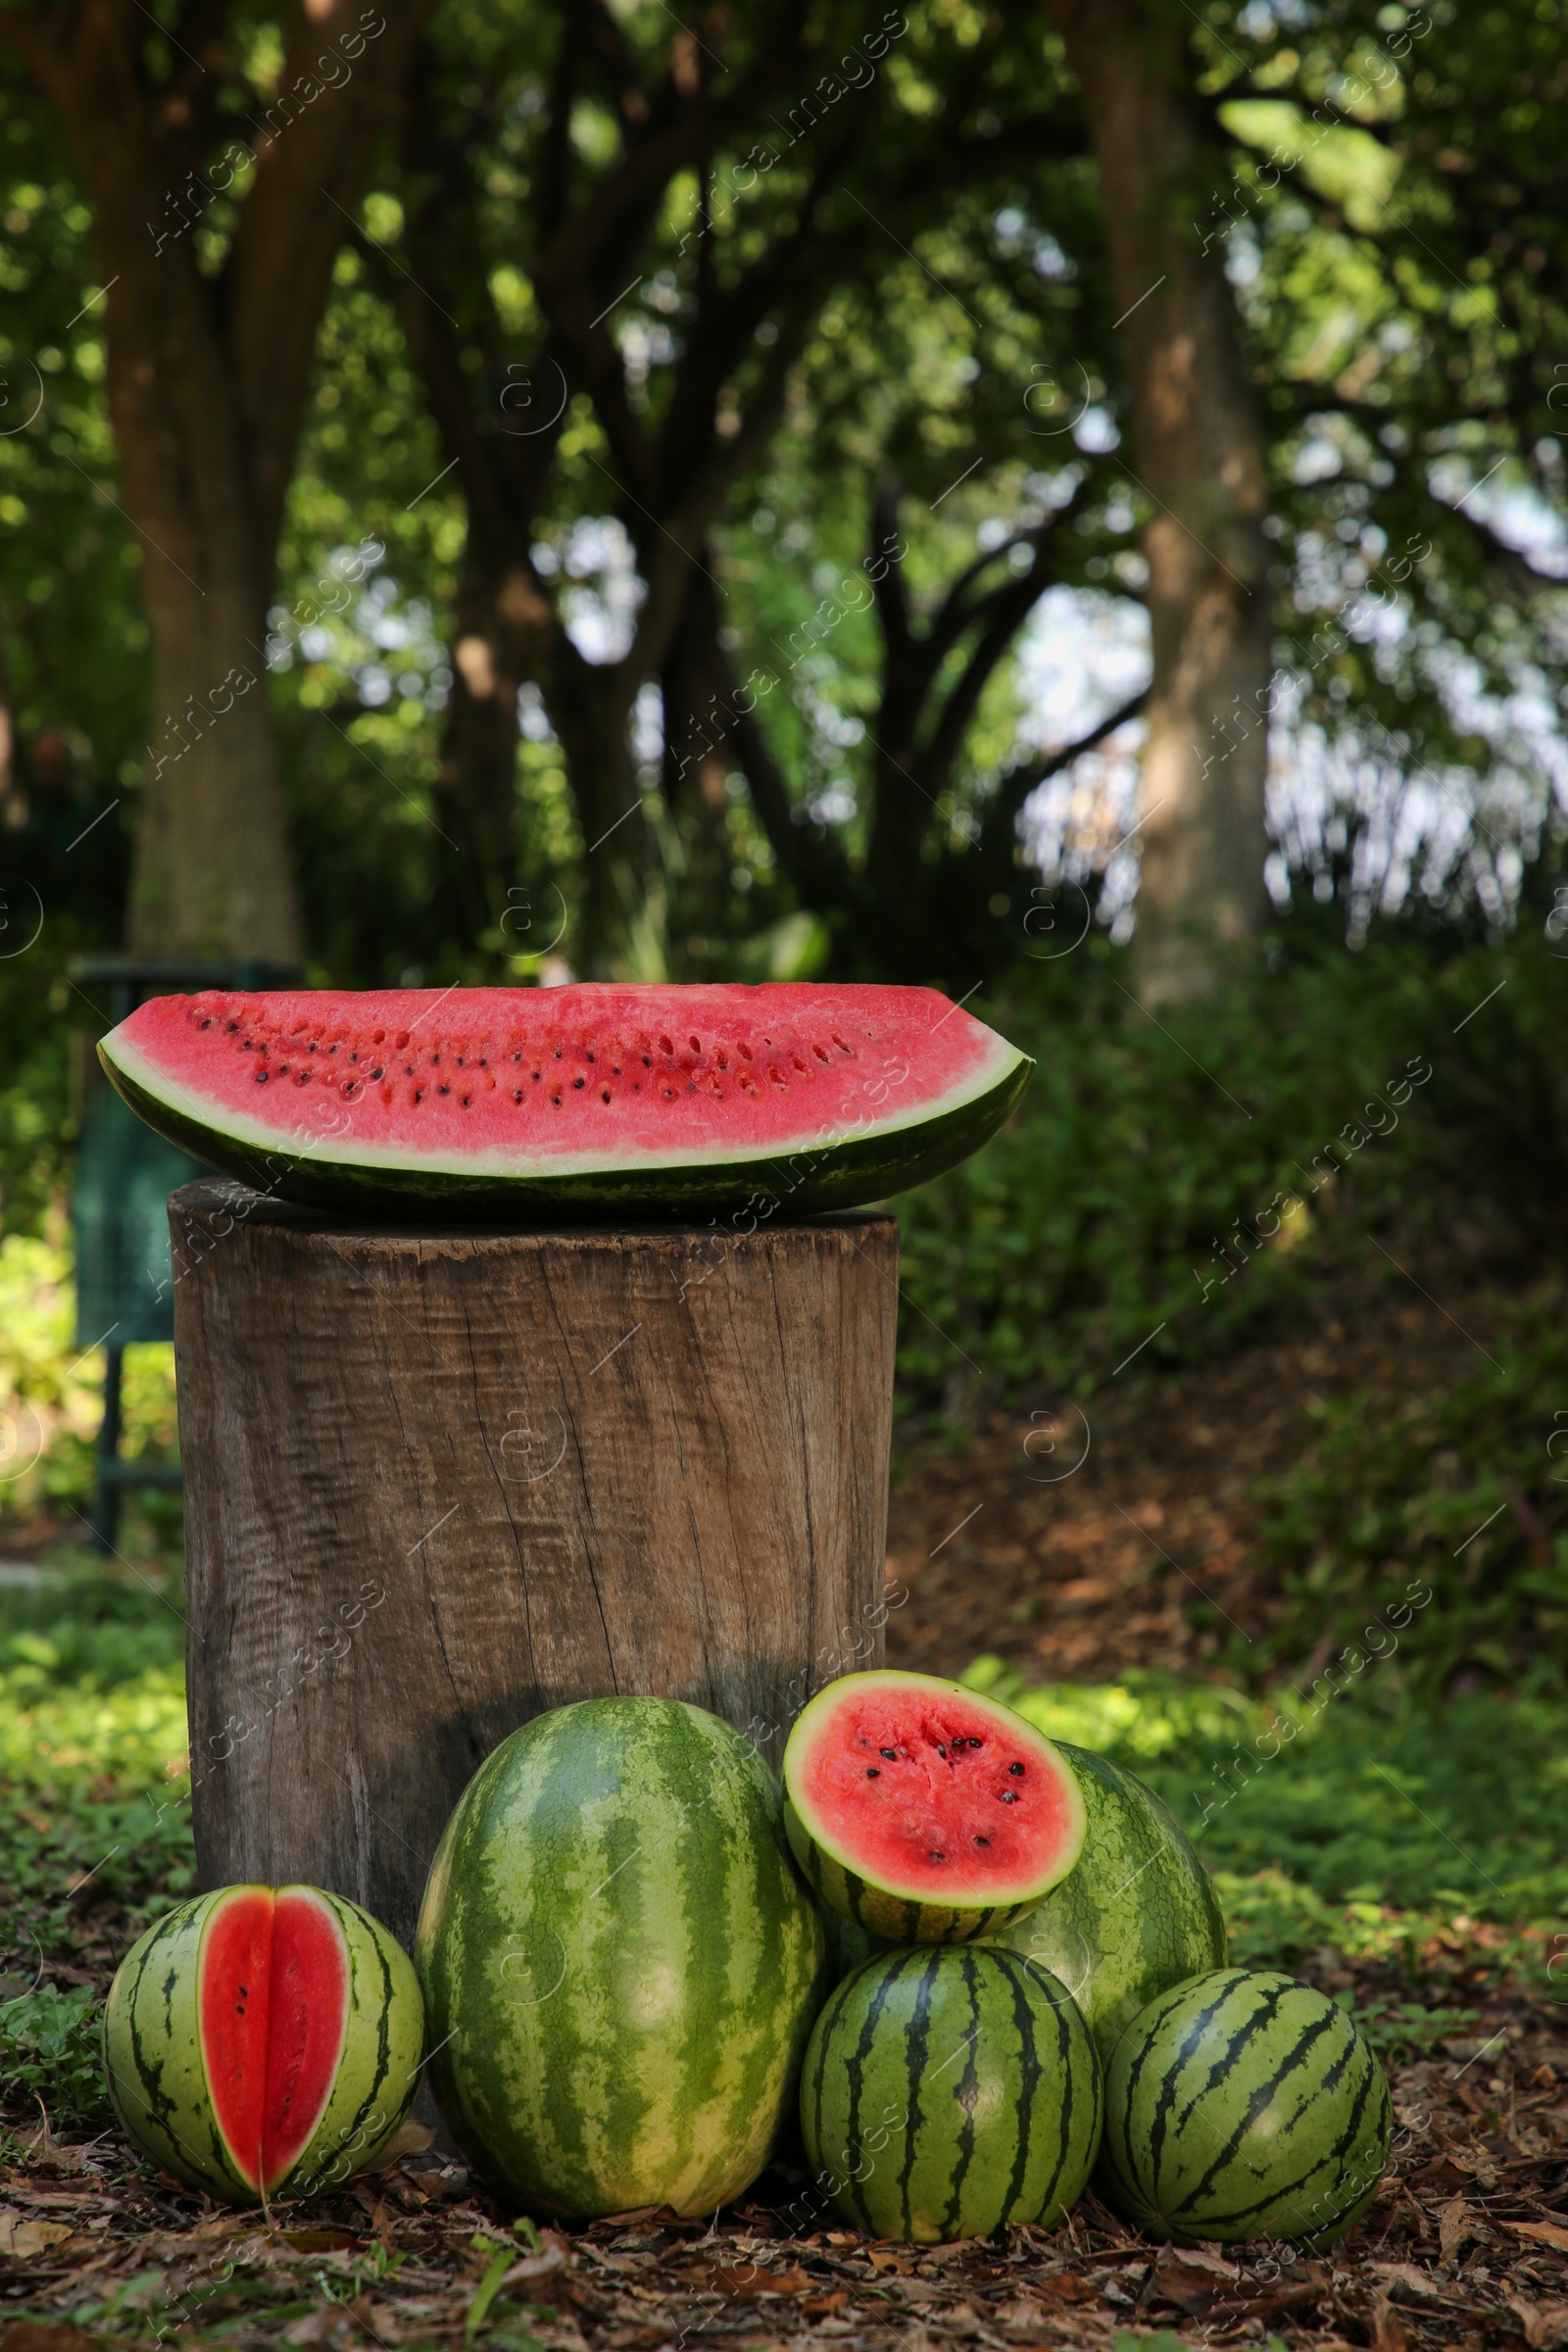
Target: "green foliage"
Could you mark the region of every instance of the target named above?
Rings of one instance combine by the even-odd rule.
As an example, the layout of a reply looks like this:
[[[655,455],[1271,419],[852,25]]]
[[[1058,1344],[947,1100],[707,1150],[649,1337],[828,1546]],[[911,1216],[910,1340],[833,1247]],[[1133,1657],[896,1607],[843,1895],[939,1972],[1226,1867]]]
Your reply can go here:
[[[0,2002],[0,2103],[10,2115],[34,2121],[41,2103],[53,2130],[84,2129],[107,2120],[109,2114],[98,2036],[98,2006],[89,1988],[44,1986]]]

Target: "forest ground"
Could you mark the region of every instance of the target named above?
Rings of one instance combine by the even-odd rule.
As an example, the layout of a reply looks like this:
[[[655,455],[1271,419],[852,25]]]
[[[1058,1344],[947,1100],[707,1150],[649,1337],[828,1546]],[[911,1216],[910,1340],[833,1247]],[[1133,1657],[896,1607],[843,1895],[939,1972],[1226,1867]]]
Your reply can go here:
[[[220,2209],[132,2161],[114,2131],[57,2125],[10,2092],[0,2158],[0,2352],[76,2352],[176,2338],[209,2346],[474,2346],[505,2352],[612,2352],[675,2343],[744,2348],[829,2343],[924,2352],[945,2346],[1168,2347],[1274,2341],[1311,2352],[1568,2345],[1568,2015],[1536,1940],[1436,1896],[1426,1910],[1339,1898],[1329,1863],[1316,1888],[1286,1888],[1308,1924],[1281,1945],[1289,1908],[1241,1904],[1251,1881],[1220,1875],[1249,1960],[1274,1958],[1354,2005],[1389,2066],[1399,2125],[1395,2163],[1368,2217],[1331,2253],[1154,2247],[1089,2195],[1065,2227],[933,2250],[868,2243],[825,2214],[804,2230],[790,2220],[805,2177],[786,2167],[710,2224],[643,2213],[570,2232],[519,2222],[434,2148],[409,2148],[336,2197],[262,2218]],[[1319,1401],[1376,1381],[1395,1405],[1458,1378],[1489,1329],[1487,1300],[1408,1301],[1371,1316],[1350,1294],[1325,1299],[1311,1334],[1250,1348],[1208,1370],[1108,1386],[1083,1406],[986,1414],[968,1434],[904,1423],[898,1442],[889,1541],[889,1659],[956,1674],[985,1649],[1015,1682],[1111,1688],[1148,1677],[1223,1692],[1278,1616],[1280,1599],[1258,1558],[1256,1482],[1310,1455]],[[84,1883],[51,1918],[40,1948],[45,1980],[71,1998],[101,1993],[149,1889],[96,1895]],[[1372,1701],[1358,1698],[1322,1753],[1352,1749]],[[1459,1853],[1470,1820],[1445,1814],[1432,1827]],[[1315,1766],[1303,1748],[1290,1767],[1302,1787]]]

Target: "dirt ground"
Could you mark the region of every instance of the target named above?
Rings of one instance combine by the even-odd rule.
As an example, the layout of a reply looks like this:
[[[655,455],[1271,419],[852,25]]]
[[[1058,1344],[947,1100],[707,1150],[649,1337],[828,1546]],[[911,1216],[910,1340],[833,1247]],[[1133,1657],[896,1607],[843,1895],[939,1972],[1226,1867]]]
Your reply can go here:
[[[1463,2032],[1387,2056],[1399,2127],[1394,2164],[1366,2220],[1331,2253],[1159,2247],[1133,2233],[1090,2193],[1062,2229],[930,2250],[869,2243],[811,2203],[804,2173],[776,2170],[713,2225],[641,2213],[574,2231],[518,2232],[459,2166],[413,2147],[334,2198],[259,2217],[224,2211],[128,2160],[117,2136],[64,2144],[39,2126],[0,2161],[0,2352],[74,2352],[180,2339],[211,2346],[483,2347],[485,2352],[618,2352],[629,2347],[853,2344],[876,2352],[933,2352],[945,2346],[1102,2348],[1129,2331],[1199,2346],[1282,2341],[1298,2352],[1568,2347],[1568,2005],[1491,1979],[1456,1936],[1418,1956],[1419,1981],[1321,1951],[1302,1973],[1369,2007],[1417,2001],[1463,2017]],[[1231,1633],[1256,1640],[1272,1604],[1254,1563],[1251,1486],[1310,1444],[1312,1399],[1374,1380],[1405,1392],[1456,1378],[1470,1344],[1437,1307],[1415,1297],[1370,1315],[1329,1307],[1314,1339],[1251,1349],[1200,1375],[1111,1386],[1079,1409],[993,1416],[962,1446],[905,1430],[891,1516],[889,1657],[950,1673],[990,1647],[1034,1678],[1111,1679],[1135,1665],[1200,1674]]]
[[[1121,2331],[1171,2330],[1192,2346],[1281,2339],[1303,2352],[1352,2345],[1393,2352],[1520,2345],[1544,2352],[1568,2342],[1568,2007],[1499,1994],[1454,2037],[1391,2070],[1398,2126],[1395,2163],[1367,2219],[1332,2252],[1314,2258],[1282,2248],[1158,2247],[1130,2231],[1090,2193],[1063,2228],[928,2250],[872,2243],[810,2210],[804,2177],[771,2174],[715,2227],[647,2213],[524,2242],[461,2169],[407,2155],[332,2199],[262,2216],[228,2213],[125,2161],[118,2140],[54,2145],[42,2132],[0,2176],[0,2352],[92,2352],[95,2345],[178,2339],[228,2346],[489,2344],[498,2352],[605,2352],[671,2344],[744,2348],[849,2342],[878,2352],[925,2352],[947,2345],[1111,2348]],[[1466,1956],[1432,1954],[1427,1993],[1439,2001]],[[1353,1984],[1360,2001],[1410,1990],[1363,1971]]]
[[[1351,1290],[1332,1298],[1314,1335],[1248,1348],[1211,1367],[1140,1382],[1122,1375],[1081,1405],[1069,1400],[988,1415],[962,1445],[910,1432],[896,1449],[888,1543],[892,1609],[886,1626],[889,1664],[956,1674],[982,1649],[1001,1655],[1032,1681],[1111,1681],[1132,1666],[1200,1676],[1221,1651],[1260,1638],[1279,1604],[1257,1563],[1254,1484],[1290,1469],[1312,1447],[1314,1403],[1375,1384],[1388,1399],[1440,1390],[1478,1368],[1470,1332],[1484,1339],[1496,1311],[1484,1296],[1454,1302],[1465,1329],[1412,1287],[1408,1298],[1378,1303]]]

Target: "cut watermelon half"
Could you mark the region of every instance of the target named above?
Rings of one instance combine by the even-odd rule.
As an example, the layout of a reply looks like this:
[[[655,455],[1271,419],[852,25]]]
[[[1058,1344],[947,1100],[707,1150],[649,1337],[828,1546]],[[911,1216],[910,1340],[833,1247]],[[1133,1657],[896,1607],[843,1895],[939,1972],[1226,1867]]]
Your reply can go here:
[[[110,1080],[148,1123],[198,1158],[266,1192],[308,1204],[412,1216],[497,1217],[514,1221],[741,1213],[775,1218],[856,1206],[940,1173],[979,1147],[1012,1111],[1033,1065],[1015,1047],[935,991],[910,987],[775,985],[200,995],[147,1001],[99,1046]]]
[[[997,1932],[1034,1907],[1076,1864],[1087,1833],[1084,1801],[1071,1767],[1054,1745],[1012,1710],[951,1682],[912,1673],[882,1671],[848,1676],[828,1686],[808,1704],[792,1730],[783,1760],[787,1832],[797,1859],[814,1890],[858,1926],[894,1942],[956,1943]]]
[[[346,1939],[332,1909],[313,1890],[299,1886],[279,1890],[255,1886],[238,1887],[210,1914],[199,1957],[199,2014],[203,2060],[215,2120],[230,2161],[246,2185],[267,2196],[285,2180],[315,2136],[337,2080],[349,2023],[350,1970]]]

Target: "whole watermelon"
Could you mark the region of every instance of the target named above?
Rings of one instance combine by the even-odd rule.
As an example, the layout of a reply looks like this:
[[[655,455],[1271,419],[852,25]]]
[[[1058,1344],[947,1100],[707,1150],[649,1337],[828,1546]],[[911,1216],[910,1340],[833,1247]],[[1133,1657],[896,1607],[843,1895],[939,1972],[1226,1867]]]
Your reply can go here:
[[[1161,1991],[1198,1975],[1223,1967],[1227,1956],[1226,1929],[1207,1873],[1188,1837],[1159,1797],[1136,1775],[1099,1754],[1057,1740],[1054,1743],[1071,1765],[1084,1800],[1089,1825],[1077,1868],[1021,1920],[989,1940],[1028,1954],[1066,1984],[1081,2008],[1105,2065],[1123,2028]]]
[[[1321,2250],[1347,2231],[1371,2202],[1387,2161],[1393,2129],[1389,2090],[1376,2055],[1346,2011],[1316,1989],[1280,1974],[1233,1969],[1211,1973],[1160,1995],[1121,2034],[1107,2070],[1104,2146],[1097,2183],[1124,2216],[1155,2237],[1187,2242],[1279,2237]]]
[[[872,1960],[840,1984],[816,2022],[802,2074],[801,2122],[808,2158],[846,2222],[876,2236],[927,2243],[990,2234],[1006,2224],[1051,2224],[1072,2207],[1087,2181],[1099,2147],[1102,2122],[1102,2074],[1092,2039],[1074,2002],[1059,1982],[1019,1954],[973,1945],[903,1948]]]
[[[424,2012],[413,1967],[387,1931],[348,1899],[312,1886],[234,1886],[194,1898],[162,1917],[134,1943],[115,1974],[103,2015],[102,2051],[110,2099],[127,2135],[162,2169],[224,2201],[241,2205],[296,2197],[335,2186],[372,2161],[402,2122],[417,2088]]]
[[[514,2202],[577,2220],[663,2204],[686,2216],[709,2213],[749,2185],[767,2160],[793,2101],[801,2057],[826,1980],[821,1923],[784,1843],[779,1788],[767,1767],[738,1732],[696,1706],[656,1697],[626,1696],[584,1701],[542,1715],[506,1740],[478,1770],[455,1809],[431,1865],[415,1952],[429,2014],[432,2081],[445,2118],[483,2179]]]

